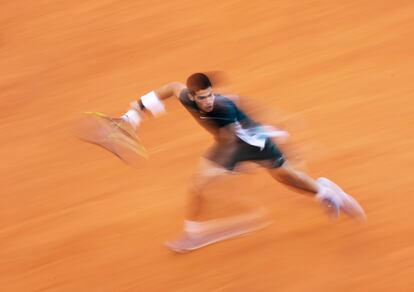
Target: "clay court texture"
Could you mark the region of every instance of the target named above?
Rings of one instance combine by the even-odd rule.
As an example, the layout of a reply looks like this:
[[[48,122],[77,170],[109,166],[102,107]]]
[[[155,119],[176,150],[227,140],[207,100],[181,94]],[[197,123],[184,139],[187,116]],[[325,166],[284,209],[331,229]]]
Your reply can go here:
[[[36,1],[8,0],[0,2],[0,157],[0,290],[5,292],[52,291],[315,291],[414,291],[413,165],[414,160],[413,115],[414,81],[414,3],[410,1],[337,0],[333,1],[186,1],[124,1],[102,0],[72,1]],[[194,71],[222,70],[227,73],[229,90],[250,97],[268,109],[287,113],[293,125],[291,133],[304,153],[309,173],[314,177],[328,176],[359,200],[367,212],[368,221],[362,225],[344,216],[333,222],[313,200],[275,183],[265,171],[258,169],[219,182],[211,193],[212,217],[243,210],[249,200],[267,208],[274,223],[269,227],[250,236],[226,241],[186,255],[176,255],[163,246],[164,241],[177,235],[182,229],[188,184],[199,159],[212,140],[175,99],[166,100],[167,115],[145,122],[140,129],[140,135],[150,152],[150,159],[136,168],[131,168],[105,150],[78,140],[73,134],[73,128],[82,112],[92,110],[117,115],[125,112],[130,101],[169,81],[182,81]]]

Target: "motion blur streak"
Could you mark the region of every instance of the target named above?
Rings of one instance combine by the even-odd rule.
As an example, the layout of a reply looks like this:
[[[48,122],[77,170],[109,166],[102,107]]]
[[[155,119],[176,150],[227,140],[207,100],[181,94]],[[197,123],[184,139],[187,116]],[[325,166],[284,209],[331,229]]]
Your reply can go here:
[[[50,1],[2,0],[0,4],[0,185],[0,286],[2,291],[355,291],[412,291],[414,284],[414,224],[409,211],[414,203],[412,169],[414,154],[413,124],[414,76],[414,2],[405,0],[385,1],[364,0],[224,1],[123,1],[106,0]],[[362,225],[345,218],[333,222],[326,218],[317,204],[277,184],[263,171],[231,177],[214,197],[227,199],[234,193],[268,207],[275,222],[271,227],[250,236],[224,242],[188,255],[178,256],[164,248],[163,242],[181,230],[188,181],[200,155],[211,139],[173,98],[165,103],[169,114],[143,123],[140,134],[151,157],[142,167],[132,169],[104,150],[77,140],[71,129],[83,111],[93,110],[118,115],[125,111],[129,101],[169,81],[184,81],[190,73],[204,71],[226,71],[229,90],[250,97],[270,110],[286,112],[297,123],[291,134],[300,141],[309,171],[315,176],[323,174],[336,181],[360,201],[367,211],[368,221]]]

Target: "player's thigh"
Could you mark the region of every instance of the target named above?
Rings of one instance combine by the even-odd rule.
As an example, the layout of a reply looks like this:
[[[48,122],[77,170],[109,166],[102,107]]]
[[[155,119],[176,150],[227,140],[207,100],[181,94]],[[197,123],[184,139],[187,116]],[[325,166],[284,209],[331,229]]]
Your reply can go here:
[[[205,158],[201,158],[192,179],[192,187],[196,190],[200,191],[210,184],[218,179],[231,173],[231,171],[213,161],[209,160]]]

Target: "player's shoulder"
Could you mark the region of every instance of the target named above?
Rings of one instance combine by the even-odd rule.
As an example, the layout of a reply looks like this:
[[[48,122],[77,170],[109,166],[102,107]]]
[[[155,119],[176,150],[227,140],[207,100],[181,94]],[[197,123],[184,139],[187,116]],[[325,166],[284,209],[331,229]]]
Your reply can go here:
[[[215,105],[224,107],[229,108],[237,108],[237,106],[233,101],[232,99],[225,95],[219,94],[221,93],[216,93],[215,96]]]
[[[197,112],[198,110],[198,108],[194,100],[191,99],[190,96],[189,90],[187,88],[183,88],[178,95],[178,98],[182,105],[189,110],[193,112]]]
[[[181,89],[178,95],[179,100],[184,103],[188,103],[191,102],[190,95],[188,88],[185,87]]]

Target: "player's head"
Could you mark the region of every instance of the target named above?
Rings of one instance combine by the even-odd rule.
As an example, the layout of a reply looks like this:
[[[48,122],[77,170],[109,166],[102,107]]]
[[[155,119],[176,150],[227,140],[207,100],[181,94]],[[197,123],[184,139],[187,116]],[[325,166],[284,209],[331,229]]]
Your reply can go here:
[[[195,73],[187,78],[186,85],[192,98],[200,109],[205,112],[209,112],[213,110],[214,98],[214,94],[212,88],[212,84],[209,78],[206,74],[202,73]]]
[[[206,74],[202,73],[194,73],[187,78],[186,85],[189,90],[191,94],[195,94],[197,91],[206,89],[213,86],[209,78]]]

